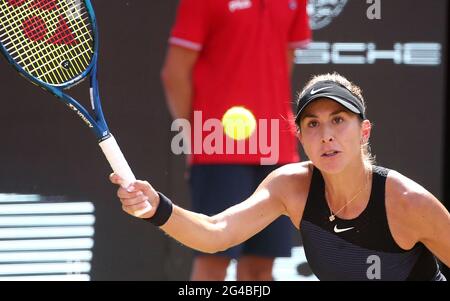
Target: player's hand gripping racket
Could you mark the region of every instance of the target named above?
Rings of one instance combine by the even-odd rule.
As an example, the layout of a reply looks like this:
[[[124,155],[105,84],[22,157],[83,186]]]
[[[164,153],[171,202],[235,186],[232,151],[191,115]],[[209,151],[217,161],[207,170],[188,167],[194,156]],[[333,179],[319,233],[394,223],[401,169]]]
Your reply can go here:
[[[92,129],[98,140],[101,147],[114,172],[121,176],[124,180],[123,186],[127,187],[135,178],[115,139],[109,131],[102,112],[97,79],[98,38],[95,15],[90,0],[0,0],[0,50],[9,62],[18,72],[29,80],[55,95],[66,104]],[[84,80],[88,75],[90,79],[90,94],[92,109],[92,115],[78,102],[63,91]],[[140,216],[151,208],[149,203],[147,208],[134,215]]]

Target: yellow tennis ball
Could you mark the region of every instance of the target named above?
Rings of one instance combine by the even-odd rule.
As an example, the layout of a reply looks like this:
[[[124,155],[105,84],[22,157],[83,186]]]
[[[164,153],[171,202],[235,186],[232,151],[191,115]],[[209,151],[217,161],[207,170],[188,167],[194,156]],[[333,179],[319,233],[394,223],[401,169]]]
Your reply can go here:
[[[256,127],[256,120],[252,112],[245,108],[240,106],[236,106],[231,108],[226,111],[222,118],[222,123],[224,130],[225,134],[231,138],[236,140],[240,140],[248,138],[252,134]]]

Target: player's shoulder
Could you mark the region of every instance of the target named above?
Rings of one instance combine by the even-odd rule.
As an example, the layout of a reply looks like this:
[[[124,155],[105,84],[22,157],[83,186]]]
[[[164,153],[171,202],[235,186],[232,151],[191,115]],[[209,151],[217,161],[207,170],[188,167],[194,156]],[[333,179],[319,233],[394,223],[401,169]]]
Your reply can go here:
[[[433,195],[417,182],[395,170],[391,170],[388,175],[386,183],[386,197],[391,206],[393,206],[399,210],[401,210],[405,213],[415,213],[432,204],[435,199]]]
[[[386,184],[386,209],[392,232],[395,237],[404,243],[405,249],[409,249],[417,242],[435,236],[440,226],[436,225],[445,225],[448,221],[448,213],[440,201],[428,191],[418,183],[402,174],[395,171],[389,173],[388,180]]]
[[[304,162],[299,162],[287,164],[280,167],[273,171],[272,174],[273,177],[282,178],[285,180],[297,180],[306,179],[310,178],[313,166],[311,161],[302,161]]]
[[[276,169],[266,178],[265,182],[272,188],[283,192],[284,195],[295,195],[306,193],[309,191],[309,188],[313,167],[312,163],[309,160],[304,162],[292,163],[284,165]]]
[[[273,171],[263,182],[265,187],[275,199],[282,201],[284,206],[286,209],[286,213],[291,219],[294,225],[298,228],[302,217],[309,191],[313,167],[312,162],[306,162],[292,163],[280,167]]]

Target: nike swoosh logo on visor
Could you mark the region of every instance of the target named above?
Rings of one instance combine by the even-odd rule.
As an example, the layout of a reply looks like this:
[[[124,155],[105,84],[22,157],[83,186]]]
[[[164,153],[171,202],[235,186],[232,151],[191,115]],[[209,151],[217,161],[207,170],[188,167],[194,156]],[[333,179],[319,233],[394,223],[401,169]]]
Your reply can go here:
[[[328,86],[326,87],[320,88],[316,90],[312,89],[310,93],[312,95],[313,95],[319,92],[328,88],[330,88],[330,86]]]
[[[352,229],[355,227],[344,228],[340,229],[336,226],[338,225],[335,225],[334,230],[335,233],[339,233],[347,231]]]

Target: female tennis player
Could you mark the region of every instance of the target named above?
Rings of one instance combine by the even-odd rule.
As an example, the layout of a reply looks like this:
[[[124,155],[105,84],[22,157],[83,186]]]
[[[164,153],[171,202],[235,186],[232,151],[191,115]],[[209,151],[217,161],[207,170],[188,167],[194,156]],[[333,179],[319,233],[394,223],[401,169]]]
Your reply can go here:
[[[214,253],[238,244],[248,239],[260,231],[282,214],[287,215],[301,233],[307,259],[315,275],[321,280],[446,280],[439,268],[436,257],[450,267],[450,214],[437,198],[417,183],[396,171],[374,165],[368,143],[371,131],[371,123],[366,117],[364,100],[359,87],[337,73],[316,76],[305,87],[298,98],[296,121],[298,128],[298,137],[306,153],[311,161],[285,165],[271,173],[248,199],[214,216],[207,216],[179,208],[145,181],[136,181],[126,189],[120,187],[117,193],[124,211],[132,215],[146,207],[146,200],[151,203],[152,209],[142,217],[158,226],[165,232],[186,246],[205,252]],[[113,173],[110,178],[113,183],[121,185],[122,179]]]

